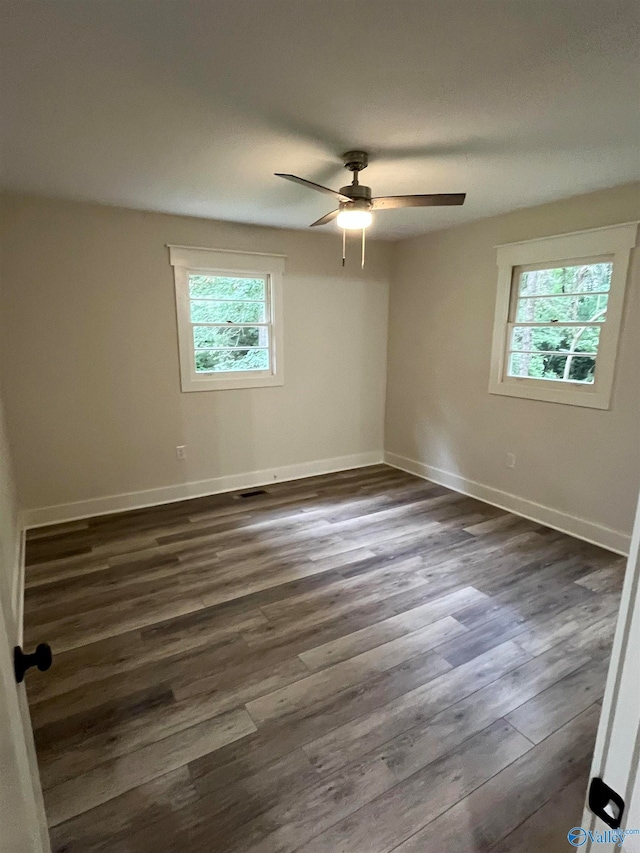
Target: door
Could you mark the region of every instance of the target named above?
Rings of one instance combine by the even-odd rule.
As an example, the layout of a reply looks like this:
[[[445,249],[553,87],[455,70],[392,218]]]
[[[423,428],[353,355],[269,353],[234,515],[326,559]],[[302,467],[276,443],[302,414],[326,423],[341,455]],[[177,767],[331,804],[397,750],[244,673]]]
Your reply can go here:
[[[602,820],[585,807],[581,832],[577,833],[572,844],[592,853],[612,853],[621,849],[620,838],[612,833],[626,832],[622,849],[628,853],[640,853],[640,589],[640,507],[639,503],[633,532],[620,609],[596,742],[590,779],[599,778],[623,799],[624,805],[620,830],[613,830]]]
[[[0,565],[0,853],[50,853],[50,848],[35,751],[24,684],[17,685],[13,668],[13,648],[17,639],[17,631],[6,586],[2,581],[2,571],[5,567]]]

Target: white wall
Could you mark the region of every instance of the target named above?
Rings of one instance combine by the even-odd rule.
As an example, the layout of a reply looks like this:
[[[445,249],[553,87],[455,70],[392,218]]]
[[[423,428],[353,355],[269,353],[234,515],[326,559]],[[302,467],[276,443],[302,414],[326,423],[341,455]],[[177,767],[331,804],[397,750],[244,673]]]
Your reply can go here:
[[[637,439],[640,419],[640,305],[638,257],[632,263],[611,410],[603,411],[488,394],[491,345],[497,282],[496,244],[640,219],[640,186],[636,183],[520,211],[400,242],[397,246],[390,301],[388,377],[385,444],[389,459],[523,512],[623,550],[628,543],[640,480],[640,443]],[[506,452],[516,453],[516,469],[506,467]]]
[[[357,247],[352,245],[346,270],[341,269],[340,235],[262,228],[84,204],[8,195],[2,199],[2,238],[4,255],[3,336],[3,378],[9,433],[15,457],[21,506],[31,509],[169,487],[148,497],[155,501],[186,494],[171,487],[220,477],[220,488],[235,484],[234,475],[285,467],[285,475],[313,470],[318,461],[335,460],[338,467],[382,459],[390,244],[371,242],[364,272],[360,271]],[[287,254],[284,291],[285,386],[232,391],[185,393],[180,392],[173,280],[166,243]],[[95,501],[31,516],[36,522],[113,508],[113,502]],[[176,445],[187,445],[187,462],[176,460]]]

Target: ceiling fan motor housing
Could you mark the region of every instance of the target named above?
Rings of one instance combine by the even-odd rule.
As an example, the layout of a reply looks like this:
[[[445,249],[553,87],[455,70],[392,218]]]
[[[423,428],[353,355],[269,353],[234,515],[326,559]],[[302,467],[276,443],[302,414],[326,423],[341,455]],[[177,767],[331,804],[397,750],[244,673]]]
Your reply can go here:
[[[340,188],[340,193],[350,198],[354,201],[370,203],[371,199],[371,188],[367,186],[358,184],[351,184]]]
[[[363,151],[355,150],[346,152],[343,156],[343,165],[349,170],[355,172],[361,171],[368,166],[368,154]]]
[[[356,198],[349,202],[340,202],[339,206],[339,210],[363,210],[367,211],[371,209],[372,203],[370,198],[364,197]]]

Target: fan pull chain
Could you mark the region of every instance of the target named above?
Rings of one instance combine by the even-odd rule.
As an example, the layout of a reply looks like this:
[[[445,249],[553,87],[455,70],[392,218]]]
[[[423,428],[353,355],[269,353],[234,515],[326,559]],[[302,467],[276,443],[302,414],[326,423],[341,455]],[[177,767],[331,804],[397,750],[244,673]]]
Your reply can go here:
[[[364,269],[365,263],[365,247],[366,241],[365,230],[363,227],[362,231],[361,254],[361,268]],[[346,261],[346,229],[342,229],[342,265],[344,268]]]

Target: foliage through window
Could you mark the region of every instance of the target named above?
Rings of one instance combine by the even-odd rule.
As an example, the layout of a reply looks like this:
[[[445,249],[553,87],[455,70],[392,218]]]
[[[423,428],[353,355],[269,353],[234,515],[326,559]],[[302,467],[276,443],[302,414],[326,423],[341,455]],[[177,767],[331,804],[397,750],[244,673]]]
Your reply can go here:
[[[535,269],[514,269],[514,283],[509,330],[508,375],[563,382],[594,383],[601,328],[606,319],[612,269],[611,261],[586,263]]]
[[[190,274],[189,282],[190,321],[192,325],[196,373],[211,373],[237,371],[270,370],[269,338],[270,332],[267,280],[261,277],[236,277]]]

